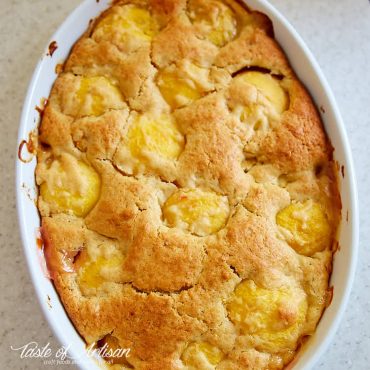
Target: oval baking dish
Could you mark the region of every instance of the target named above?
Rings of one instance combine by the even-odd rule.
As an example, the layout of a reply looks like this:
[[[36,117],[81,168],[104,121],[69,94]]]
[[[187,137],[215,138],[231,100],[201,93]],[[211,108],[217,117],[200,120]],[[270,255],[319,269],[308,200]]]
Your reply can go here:
[[[43,57],[37,66],[26,97],[19,130],[19,159],[16,166],[16,185],[18,214],[24,249],[34,285],[44,312],[57,337],[64,346],[69,347],[70,354],[82,369],[96,369],[100,368],[94,359],[87,355],[86,346],[69,319],[50,280],[47,275],[37,232],[40,226],[40,218],[35,202],[37,195],[35,176],[36,159],[32,155],[32,133],[37,127],[43,107],[36,109],[49,94],[57,75],[59,64],[68,57],[71,48],[86,29],[91,19],[97,16],[111,4],[108,0],[98,1],[86,0],[70,15],[53,37]],[[334,157],[338,166],[338,179],[342,202],[342,221],[338,236],[339,247],[334,259],[334,266],[330,284],[333,288],[334,294],[331,304],[326,310],[317,328],[316,332],[290,366],[296,369],[310,369],[328,345],[334,335],[344,311],[353,279],[357,256],[358,223],[357,196],[351,155],[343,123],[331,92],[316,62],[298,35],[285,19],[265,0],[248,0],[248,6],[267,15],[273,23],[276,38],[287,55],[293,68],[302,82],[308,89],[320,110],[327,134],[335,150]]]

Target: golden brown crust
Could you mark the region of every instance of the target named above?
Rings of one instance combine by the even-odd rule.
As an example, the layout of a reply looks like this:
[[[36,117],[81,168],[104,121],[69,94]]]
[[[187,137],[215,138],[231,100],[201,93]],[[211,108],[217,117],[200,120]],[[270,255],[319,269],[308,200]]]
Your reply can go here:
[[[308,169],[326,162],[330,157],[332,149],[328,143],[322,125],[319,115],[316,109],[311,103],[311,99],[306,91],[298,81],[289,81],[290,105],[290,109],[282,117],[281,124],[275,128],[264,138],[260,144],[260,159],[274,164],[286,172],[294,172]]]
[[[215,60],[215,65],[219,67],[226,68],[230,73],[234,73],[247,66],[259,67],[269,69],[272,73],[284,75],[288,77],[291,73],[291,72],[287,59],[275,40],[269,37],[263,29],[247,26],[239,38],[231,42],[220,50]]]
[[[88,30],[74,46],[52,90],[39,131],[40,144],[36,177],[40,190],[39,202],[46,261],[53,281],[70,318],[78,331],[89,344],[111,335],[132,352],[127,363],[138,369],[233,369],[281,369],[292,360],[302,338],[313,333],[326,305],[332,257],[331,244],[312,254],[298,252],[277,220],[278,213],[292,205],[310,201],[323,207],[332,236],[340,220],[340,200],[330,146],[317,111],[308,93],[294,74],[284,53],[274,39],[271,21],[263,14],[247,10],[239,2],[211,0],[168,0],[128,1],[118,1],[91,24]],[[170,223],[163,210],[171,196],[180,192],[179,199],[187,199],[189,189],[198,189],[212,198],[199,200],[203,208],[221,199],[227,214],[216,228],[206,218],[218,213],[212,208],[201,221],[212,231],[200,236],[187,227],[193,214],[176,224]],[[276,327],[246,327],[232,315],[230,303],[243,282],[252,282],[270,301],[265,311],[278,304]],[[265,72],[279,86],[280,100],[268,99],[257,87],[242,78],[250,71]],[[188,361],[183,355],[194,342],[216,348],[216,360],[203,354]],[[166,74],[179,73],[175,80],[188,85],[176,85],[173,94],[184,94],[172,102],[163,89]],[[125,19],[133,8],[140,28],[131,29]],[[215,35],[216,23],[208,27],[222,13],[226,29]],[[133,130],[141,124],[146,135],[131,138]],[[158,121],[165,126],[162,136],[156,137],[161,128]],[[50,180],[58,189],[45,189]],[[64,188],[72,180],[72,191]]]
[[[210,66],[216,55],[217,49],[214,45],[198,38],[192,28],[191,22],[189,20],[184,14],[180,17],[172,19],[166,27],[157,37],[153,43],[152,59],[154,64],[159,68],[163,68],[171,64],[179,61],[183,59],[187,59],[200,66]]]

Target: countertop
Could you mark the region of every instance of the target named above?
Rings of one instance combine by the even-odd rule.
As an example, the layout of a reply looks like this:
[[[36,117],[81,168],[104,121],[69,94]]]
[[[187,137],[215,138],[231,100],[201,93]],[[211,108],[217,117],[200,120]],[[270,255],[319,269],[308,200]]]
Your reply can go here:
[[[370,138],[370,5],[368,0],[270,0],[273,4],[287,17],[309,46],[322,68],[333,90],[344,119],[354,156],[359,191],[361,228],[360,233],[360,251],[357,273],[349,304],[334,341],[316,366],[314,370],[345,370],[352,369],[361,370],[370,369],[370,254],[369,219],[370,199]],[[18,230],[15,204],[14,175],[18,123],[26,90],[34,68],[52,34],[68,13],[79,4],[80,0],[57,1],[41,0],[0,0],[0,120],[1,124],[0,149],[1,154],[0,207],[0,345],[0,369],[38,369],[49,368],[39,359],[21,359],[18,352],[10,350],[35,340],[41,347],[50,342],[50,347],[55,350],[59,346],[40,310],[26,265]],[[52,366],[67,370],[76,369],[71,365]]]

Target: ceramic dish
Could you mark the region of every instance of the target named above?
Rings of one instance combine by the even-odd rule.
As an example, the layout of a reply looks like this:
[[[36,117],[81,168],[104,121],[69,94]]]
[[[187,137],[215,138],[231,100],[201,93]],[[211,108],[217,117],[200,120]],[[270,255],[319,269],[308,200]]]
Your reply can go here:
[[[20,123],[19,138],[20,149],[16,167],[16,186],[18,214],[24,249],[34,286],[46,317],[62,345],[69,348],[69,353],[77,362],[81,369],[97,369],[101,368],[92,357],[87,354],[85,344],[73,326],[66,314],[52,283],[47,277],[37,234],[40,223],[39,215],[35,202],[37,195],[34,175],[36,160],[28,150],[32,152],[32,140],[28,141],[32,131],[36,129],[40,119],[40,108],[34,109],[42,104],[43,98],[48,96],[57,75],[58,65],[66,59],[72,46],[86,29],[90,20],[98,15],[111,4],[109,0],[97,1],[85,0],[66,20],[53,37],[36,69],[28,90]],[[353,280],[357,256],[358,222],[357,195],[351,155],[343,123],[332,94],[318,65],[299,36],[289,23],[266,0],[248,0],[249,8],[263,12],[273,21],[275,37],[287,55],[293,68],[312,95],[316,104],[320,109],[327,134],[335,150],[334,157],[338,164],[338,178],[342,201],[342,221],[338,237],[340,247],[335,255],[333,272],[330,283],[334,290],[332,302],[325,312],[314,335],[291,365],[295,369],[310,369],[324,352],[333,337],[343,315]]]

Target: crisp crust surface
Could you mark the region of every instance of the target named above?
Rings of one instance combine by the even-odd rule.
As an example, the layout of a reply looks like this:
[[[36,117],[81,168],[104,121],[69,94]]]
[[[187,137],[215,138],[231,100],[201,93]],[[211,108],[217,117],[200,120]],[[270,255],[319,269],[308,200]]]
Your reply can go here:
[[[267,17],[230,0],[133,0],[116,2],[95,21],[75,45],[53,87],[40,127],[36,177],[40,190],[38,205],[42,218],[42,233],[47,264],[57,290],[71,320],[87,343],[99,343],[114,339],[119,347],[131,349],[130,356],[114,368],[157,369],[282,369],[293,359],[305,337],[312,335],[330,297],[328,285],[336,230],[340,219],[340,201],[331,149],[313,101],[292,70],[286,57],[273,37],[272,25]]]

